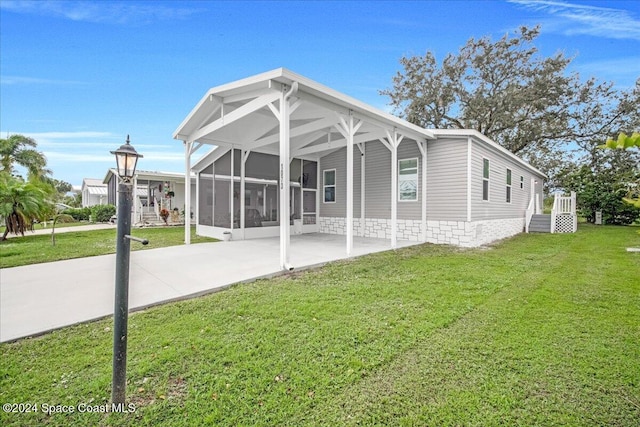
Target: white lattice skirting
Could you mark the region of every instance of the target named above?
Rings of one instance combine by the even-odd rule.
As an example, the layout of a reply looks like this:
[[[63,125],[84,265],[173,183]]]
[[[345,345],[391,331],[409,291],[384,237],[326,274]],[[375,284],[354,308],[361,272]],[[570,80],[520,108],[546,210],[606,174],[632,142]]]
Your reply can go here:
[[[426,242],[441,244],[448,244],[465,247],[476,247],[523,232],[524,228],[524,218],[513,218],[511,219],[499,219],[468,222],[464,221],[427,221],[427,231]],[[364,234],[362,228],[360,219],[354,219],[354,235],[375,238],[391,239],[391,219],[375,219],[367,218],[365,221]],[[397,236],[398,240],[422,241],[422,220],[397,220]],[[335,234],[346,234],[345,219],[337,217],[320,217],[319,228],[320,233]]]
[[[571,233],[575,232],[576,217],[571,214],[560,214],[556,216],[555,229],[555,233]]]

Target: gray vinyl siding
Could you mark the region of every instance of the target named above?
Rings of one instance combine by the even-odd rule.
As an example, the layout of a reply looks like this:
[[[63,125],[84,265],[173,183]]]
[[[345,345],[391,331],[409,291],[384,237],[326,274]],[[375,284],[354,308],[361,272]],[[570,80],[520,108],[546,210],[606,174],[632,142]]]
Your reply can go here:
[[[342,148],[321,158],[319,163],[320,167],[319,181],[320,201],[320,216],[327,217],[346,217],[346,148]],[[324,186],[323,171],[331,169],[336,169],[335,186],[335,202],[329,203],[324,202]]]
[[[543,176],[535,175],[518,162],[474,139],[472,147],[472,185],[471,190],[472,220],[502,219],[524,217],[531,195],[531,178],[536,179],[539,183],[536,190],[541,191]],[[482,201],[483,162],[484,158],[488,159],[490,168],[489,183],[489,201]],[[506,180],[507,168],[512,171],[511,196],[511,203],[506,203]],[[520,176],[524,176],[524,188],[520,189]]]
[[[346,147],[338,150],[320,159],[320,180],[318,187],[320,194],[320,216],[329,217],[346,217]],[[354,145],[353,187],[353,194],[354,202],[353,214],[354,218],[360,218],[361,186],[361,154],[358,148]],[[324,203],[323,174],[323,170],[336,169],[336,199],[335,203]]]
[[[467,138],[451,139],[440,139],[427,142],[427,220],[452,220],[465,221],[467,217],[467,159],[468,147]]]
[[[365,179],[366,183],[365,194],[365,217],[369,218],[386,219],[391,219],[391,187],[392,183],[391,170],[391,151],[377,140],[366,143],[365,153],[366,161]],[[418,158],[418,197],[416,201],[405,201],[397,202],[397,219],[421,219],[422,177],[422,156],[414,140],[405,140],[399,145],[397,159],[400,160]]]
[[[365,191],[365,214],[366,218],[386,219],[391,219],[391,151],[378,141],[367,142],[365,149],[366,164],[365,175],[366,186]]]
[[[391,219],[391,152],[381,143],[377,141],[366,142],[365,153],[366,160],[365,181],[365,216],[368,218]],[[336,203],[324,203],[322,191],[320,202],[320,216],[327,217],[346,217],[346,148],[342,148],[320,159],[320,178],[322,182],[322,170],[336,169]],[[422,161],[421,154],[414,140],[407,140],[402,142],[398,148],[398,160],[418,158],[418,199],[414,201],[406,201],[398,202],[398,219],[421,219],[422,167]],[[360,217],[361,187],[361,154],[358,148],[354,146],[354,209],[353,214],[355,219]]]

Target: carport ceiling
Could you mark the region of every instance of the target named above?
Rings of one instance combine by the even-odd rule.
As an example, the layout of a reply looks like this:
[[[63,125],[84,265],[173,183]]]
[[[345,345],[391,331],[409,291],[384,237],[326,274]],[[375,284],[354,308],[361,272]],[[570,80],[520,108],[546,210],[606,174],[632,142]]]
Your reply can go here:
[[[396,129],[406,137],[416,140],[432,139],[433,135],[428,131],[319,84],[285,69],[280,68],[269,72],[210,89],[174,133],[175,139],[219,146],[226,146],[274,154],[278,154],[279,140],[279,121],[277,116],[282,93],[296,81],[299,89],[290,99],[291,108],[290,123],[290,146],[292,156],[320,157],[347,145],[346,141],[336,126],[351,113],[355,119],[364,122],[354,137],[354,143],[361,143],[386,137],[388,131]]]

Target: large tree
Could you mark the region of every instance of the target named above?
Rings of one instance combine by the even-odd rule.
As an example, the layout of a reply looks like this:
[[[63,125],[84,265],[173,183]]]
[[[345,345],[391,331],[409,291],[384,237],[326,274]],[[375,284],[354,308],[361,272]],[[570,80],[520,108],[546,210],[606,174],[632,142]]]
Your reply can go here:
[[[558,178],[562,188],[577,192],[577,204],[580,215],[590,222],[595,222],[595,211],[602,211],[604,223],[629,225],[640,218],[640,206],[635,206],[631,199],[627,198],[637,190],[636,186],[640,179],[640,153],[636,150],[624,150],[620,149],[604,150],[594,144],[587,154],[583,157],[578,165],[569,165]]]
[[[27,171],[29,179],[39,179],[51,173],[51,172],[46,166],[46,157],[36,149],[37,145],[36,141],[32,138],[17,134],[13,134],[5,139],[0,139],[0,172],[15,174],[16,172],[15,165],[23,166]]]
[[[640,98],[640,79],[632,93],[617,92],[610,83],[599,83],[594,79],[583,82],[578,74],[568,72],[567,68],[572,59],[560,52],[548,58],[540,56],[534,42],[541,32],[537,26],[532,28],[522,27],[514,37],[507,35],[494,42],[489,37],[471,39],[462,47],[457,55],[448,54],[440,64],[431,51],[422,56],[404,57],[399,60],[403,68],[393,79],[393,87],[380,92],[389,97],[396,113],[410,122],[426,128],[456,128],[475,129],[552,175],[560,167],[565,155],[564,149],[570,142],[586,147],[594,140],[604,140],[608,135],[623,131],[638,117],[637,103]]]

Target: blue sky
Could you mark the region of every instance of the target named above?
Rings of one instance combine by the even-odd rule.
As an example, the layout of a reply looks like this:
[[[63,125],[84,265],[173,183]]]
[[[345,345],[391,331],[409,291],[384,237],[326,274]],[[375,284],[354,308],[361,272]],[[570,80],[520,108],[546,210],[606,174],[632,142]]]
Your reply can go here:
[[[391,79],[400,68],[398,60],[404,55],[421,55],[430,50],[440,59],[450,52],[455,53],[470,37],[492,36],[495,40],[523,25],[542,24],[542,33],[536,44],[545,56],[561,51],[575,58],[570,69],[585,78],[613,81],[618,89],[630,88],[640,75],[640,1],[557,1],[535,0],[492,1],[297,2],[131,1],[22,1],[0,0],[0,130],[2,137],[18,132],[35,138],[55,177],[79,186],[85,177],[102,179],[115,162],[109,152],[123,143],[128,133],[135,148],[146,157],[139,162],[139,169],[181,172],[184,167],[182,142],[173,140],[172,133],[209,88],[283,66],[388,112],[387,98],[377,92],[391,86]]]

